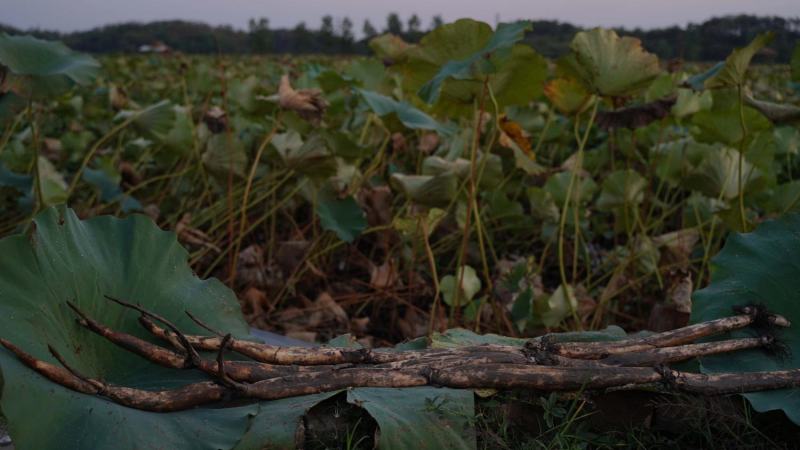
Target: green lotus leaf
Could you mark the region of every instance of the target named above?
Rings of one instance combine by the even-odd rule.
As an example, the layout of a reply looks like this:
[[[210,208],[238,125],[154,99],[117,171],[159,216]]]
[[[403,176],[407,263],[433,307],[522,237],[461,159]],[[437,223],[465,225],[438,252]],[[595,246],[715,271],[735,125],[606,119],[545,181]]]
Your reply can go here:
[[[447,275],[440,280],[440,287],[444,302],[451,306],[455,306],[456,289],[460,289],[459,298],[460,306],[466,306],[481,289],[481,281],[476,272],[471,266],[465,265],[460,268],[455,275]]]
[[[581,68],[582,80],[593,93],[603,96],[626,96],[631,95],[646,87],[661,73],[658,58],[654,55],[645,51],[642,47],[639,39],[628,37],[620,37],[612,30],[596,28],[590,31],[579,32],[572,41],[571,48],[575,56],[575,60]]]
[[[406,56],[412,45],[405,42],[402,38],[388,33],[374,38],[369,42],[369,46],[379,58],[388,59],[395,63],[402,61]]]
[[[165,139],[172,129],[174,125],[176,116],[176,112],[171,103],[167,99],[138,110],[132,111],[120,111],[114,119],[116,121],[131,121],[131,126],[148,139],[161,140]]]
[[[316,212],[319,217],[321,226],[325,229],[333,232],[341,239],[346,242],[353,242],[367,226],[367,220],[364,212],[352,196],[347,197],[343,199],[336,198],[331,195],[323,195],[318,201],[315,208]]]
[[[774,40],[776,34],[769,32],[758,36],[749,44],[743,48],[735,49],[726,59],[723,65],[711,76],[703,82],[704,87],[709,89],[737,87],[744,85],[747,70],[753,57],[760,50]]]
[[[402,191],[406,197],[419,204],[429,206],[446,206],[457,196],[459,177],[453,172],[447,172],[437,175],[408,175],[396,173],[391,176],[390,181],[391,185],[396,189]]]
[[[347,398],[349,403],[355,404],[367,410],[378,423],[380,430],[378,445],[379,449],[400,450],[420,448],[469,450],[477,448],[475,430],[469,419],[474,413],[474,393],[469,390],[442,389],[426,387],[403,389],[389,389],[365,388],[348,391]]]
[[[728,90],[715,90],[713,94],[713,105],[711,109],[699,111],[691,118],[691,123],[697,126],[696,138],[701,141],[712,143],[717,142],[734,147],[738,147],[745,136],[742,129],[740,114],[735,92]],[[773,124],[759,111],[749,106],[744,106],[743,112],[747,130],[748,140],[752,139],[758,132],[770,130]]]
[[[544,94],[558,111],[565,115],[575,115],[584,111],[590,105],[591,96],[581,83],[571,78],[557,78],[547,83],[544,88]]]
[[[319,133],[314,133],[304,141],[298,132],[292,130],[276,136],[272,142],[285,165],[289,168],[315,179],[324,179],[336,175],[337,171],[337,165],[336,158],[330,152],[325,136]]]
[[[609,211],[626,206],[635,206],[641,203],[644,199],[644,193],[647,186],[647,181],[637,172],[628,168],[627,170],[618,170],[607,175],[604,179],[601,191],[596,202],[597,208],[602,211]]]
[[[450,59],[442,65],[437,74],[424,85],[417,94],[428,103],[433,104],[438,100],[443,83],[448,79],[468,80],[498,72],[497,60],[493,60],[498,53],[509,53],[512,47],[524,37],[525,32],[531,30],[530,22],[524,21],[499,24],[495,32],[491,35],[486,43],[478,50],[461,59]],[[465,39],[463,35],[458,40]]]
[[[119,201],[121,210],[126,213],[136,210],[143,210],[142,206],[140,202],[134,198],[124,193],[120,187],[121,175],[115,167],[110,159],[98,159],[98,167],[94,169],[92,168],[86,168],[83,172],[82,176],[83,180],[95,187],[100,192],[100,198],[103,202],[112,203]]]
[[[674,116],[679,119],[690,116],[700,111],[709,109],[712,107],[713,103],[711,92],[707,91],[701,92],[695,92],[689,89],[678,89],[677,92],[676,102],[673,106],[671,111]]]
[[[397,101],[389,97],[373,92],[359,89],[358,91],[372,110],[380,116],[386,116],[393,113],[407,128],[414,129],[432,130],[438,132],[443,135],[452,135],[455,130],[451,127],[446,126],[437,121],[424,112],[416,108],[409,103]]]
[[[791,80],[795,82],[800,82],[800,43],[795,46],[790,63],[791,76]]]
[[[134,216],[121,220],[110,216],[80,221],[73,211],[62,207],[47,209],[36,217],[26,233],[5,238],[0,243],[0,326],[2,336],[39,358],[58,365],[46,348],[51,344],[80,372],[112,383],[146,389],[170,388],[206,378],[199,373],[164,369],[118,347],[79,326],[64,302],[72,301],[94,318],[121,331],[151,339],[138,323],[137,314],[109,302],[102,296],[109,295],[134,301],[167,317],[189,333],[203,332],[183,312],[189,309],[213,325],[243,338],[248,331],[235,296],[217,280],[202,281],[195,277],[187,264],[188,253],[179,245],[174,234],[162,231],[145,216]],[[55,449],[61,448],[125,449],[142,448],[201,449],[231,448],[245,432],[256,409],[252,406],[225,409],[203,408],[173,413],[152,413],[126,408],[99,397],[81,394],[62,387],[34,373],[3,348],[0,352],[0,368],[4,382],[1,404],[17,448]],[[85,430],[115,430],[111,433],[89,433]],[[47,433],[42,432],[42,423],[48,424]]]
[[[577,300],[575,296],[573,287],[569,285],[560,285],[551,295],[534,299],[534,306],[533,319],[534,323],[550,327],[556,327],[565,319],[571,315],[573,311],[577,309]]]
[[[424,159],[422,165],[422,175],[438,175],[450,172],[456,173],[460,180],[464,180],[468,179],[472,170],[472,164],[468,159],[460,158],[451,161],[437,156],[431,156]],[[495,186],[502,181],[503,176],[502,161],[500,157],[494,154],[484,155],[482,154],[477,157],[476,163],[478,171],[482,170],[480,182],[480,187],[489,189]]]
[[[690,88],[695,91],[701,91],[705,90],[705,83],[719,73],[725,65],[725,62],[719,62],[704,72],[693,75],[683,82],[683,86]]]
[[[496,36],[496,43],[506,39],[516,39],[521,28],[525,28],[524,23],[506,24],[499,27],[496,35],[488,24],[469,19],[463,19],[442,26],[422,37],[418,46],[409,51],[408,60],[392,70],[402,76],[404,90],[415,93],[425,89],[437,95],[433,109],[435,113],[445,117],[464,117],[470,115],[476,98],[481,95],[483,88],[483,76],[446,76],[442,74],[446,66],[456,70],[456,63],[461,64],[458,73],[490,74],[489,85],[500,107],[526,104],[541,94],[542,84],[547,74],[547,66],[545,60],[529,46],[521,44],[504,46],[490,53],[488,59],[479,58],[487,48],[493,45],[490,41]],[[430,84],[438,76],[437,87]],[[427,94],[421,97],[426,101]],[[470,66],[469,61],[475,62]]]
[[[247,168],[248,158],[243,145],[237,137],[226,133],[212,135],[207,141],[205,151],[202,156],[202,161],[207,168],[218,176],[227,176],[230,172],[242,178]]]
[[[567,197],[568,188],[572,174],[566,171],[562,171],[548,178],[543,188],[552,195],[553,199],[560,208],[564,203]],[[582,206],[586,205],[593,197],[597,189],[597,183],[590,177],[580,175],[572,192],[571,205],[579,199]]]
[[[710,197],[728,200],[738,197],[739,188],[739,151],[728,147],[716,147],[704,157],[703,162],[690,172],[684,180],[685,186],[690,189],[697,190]],[[748,193],[752,193],[763,187],[764,174],[749,161],[745,159],[742,167],[744,190]]]
[[[67,184],[63,176],[57,170],[51,162],[42,156],[38,156],[38,171],[39,189],[41,193],[41,199],[44,207],[64,202],[67,198]]]
[[[50,81],[60,78],[65,78],[77,84],[86,84],[92,81],[98,72],[100,65],[95,59],[88,55],[74,52],[60,42],[43,40],[28,36],[11,36],[2,32],[0,36],[0,65],[4,66],[12,74],[24,76],[44,78]]]
[[[162,368],[118,347],[79,326],[65,302],[71,300],[92,317],[121,331],[155,342],[138,323],[138,314],[105,300],[104,294],[134,301],[168,318],[187,333],[200,334],[204,332],[183,313],[189,309],[211,325],[245,339],[249,332],[234,294],[216,279],[202,281],[195,277],[187,263],[188,254],[178,243],[174,233],[162,231],[143,215],[120,219],[107,216],[81,221],[70,209],[50,208],[38,215],[26,233],[0,240],[0,327],[4,336],[38,358],[58,365],[46,348],[51,343],[76,370],[111,383],[149,390],[173,388],[208,378],[203,373]],[[220,449],[255,450],[265,448],[295,448],[302,418],[309,409],[336,392],[223,408],[214,405],[173,413],[153,413],[124,407],[103,398],[70,391],[34,373],[3,348],[0,352],[0,370],[3,390],[0,402],[17,448],[55,449],[60,448],[124,449]],[[381,448],[410,448],[410,443],[438,448],[475,448],[472,392],[448,389],[422,388],[414,389],[353,389],[348,400],[372,413],[381,429]],[[48,433],[41,433],[42,423],[48,423]],[[114,430],[89,434],[85,430]]]
[[[800,107],[790,104],[778,103],[754,99],[748,96],[744,100],[747,105],[757,110],[767,118],[774,124],[800,124]]]
[[[796,258],[800,250],[800,215],[792,214],[776,220],[764,222],[751,233],[730,235],[720,253],[713,260],[712,280],[709,286],[695,293],[693,297],[692,323],[715,319],[730,315],[734,307],[749,304],[763,304],[770,310],[786,317],[794,325],[800,322],[800,305],[796,294],[800,288],[800,268]],[[776,336],[788,347],[789,353],[783,358],[772,357],[760,350],[746,350],[702,359],[701,369],[704,373],[769,371],[800,368],[800,334],[790,329]],[[800,389],[743,394],[757,411],[782,410],[794,422],[800,425]],[[752,336],[752,330],[738,330],[720,338],[730,338]]]
[[[4,93],[0,92],[0,124],[4,124],[9,121],[13,120],[14,116],[25,108],[27,104],[26,99],[13,92],[8,91]]]

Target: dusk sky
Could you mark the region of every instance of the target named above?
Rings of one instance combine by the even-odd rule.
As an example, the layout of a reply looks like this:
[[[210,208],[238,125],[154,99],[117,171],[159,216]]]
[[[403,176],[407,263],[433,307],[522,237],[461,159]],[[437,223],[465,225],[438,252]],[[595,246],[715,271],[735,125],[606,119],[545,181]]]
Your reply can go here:
[[[404,20],[414,12],[422,18],[423,26],[427,28],[433,15],[440,14],[448,21],[463,17],[470,17],[494,23],[497,17],[502,21],[518,19],[555,19],[585,26],[617,26],[650,28],[699,22],[714,16],[743,13],[792,17],[800,17],[800,0],[532,0],[494,0],[484,1],[462,0],[406,0],[398,1],[358,0],[83,0],[0,0],[2,7],[0,23],[22,28],[36,27],[66,31],[80,30],[111,23],[173,19],[200,21],[212,24],[227,24],[239,28],[245,28],[250,17],[268,17],[272,27],[292,27],[302,20],[310,27],[317,28],[323,15],[330,14],[338,19],[347,16],[354,20],[356,30],[360,32],[363,20],[369,18],[377,28],[382,29],[388,12],[398,12]]]

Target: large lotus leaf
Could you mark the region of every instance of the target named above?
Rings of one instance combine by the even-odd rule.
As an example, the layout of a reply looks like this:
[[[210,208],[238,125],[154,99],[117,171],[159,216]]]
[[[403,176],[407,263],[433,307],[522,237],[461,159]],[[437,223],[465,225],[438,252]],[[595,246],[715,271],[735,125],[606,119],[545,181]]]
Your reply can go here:
[[[462,158],[458,158],[452,161],[436,156],[425,157],[422,163],[421,175],[438,175],[453,171],[462,180],[468,179],[472,170],[472,165],[469,160]],[[478,156],[476,163],[477,169],[481,172],[480,187],[489,189],[499,184],[503,178],[502,161],[500,157],[494,154],[490,154],[485,156],[482,154]]]
[[[471,390],[461,390],[425,387],[401,389],[362,388],[348,391],[347,398],[349,402],[366,409],[379,425],[380,432],[378,446],[382,450],[427,449],[473,449],[477,447],[474,427],[470,419],[474,413],[474,396]]]
[[[609,211],[626,206],[634,206],[640,204],[644,199],[644,192],[648,182],[637,172],[628,168],[627,170],[618,170],[607,175],[603,181],[602,188],[596,203],[599,210],[604,211]]]
[[[124,193],[120,187],[121,175],[109,159],[98,160],[98,168],[94,169],[90,168],[86,168],[82,175],[83,180],[92,185],[99,190],[100,198],[103,202],[112,203],[119,201],[122,212],[129,212],[143,209],[141,203],[134,198]]]
[[[800,252],[800,215],[791,214],[777,220],[764,222],[752,233],[730,235],[722,250],[713,260],[712,280],[709,286],[695,293],[693,299],[692,322],[699,322],[729,316],[733,307],[748,304],[763,304],[772,311],[781,314],[791,321],[794,328],[800,321],[800,303],[797,298],[797,293],[800,289],[800,265],[797,256]],[[748,350],[702,359],[702,371],[706,373],[733,372],[749,372],[800,368],[800,334],[791,327],[777,336],[788,346],[789,352],[785,358],[774,358],[759,350]],[[800,389],[744,394],[757,411],[783,410],[793,422],[800,424]],[[722,338],[748,336],[753,333],[749,329],[735,332]]]
[[[37,77],[65,77],[78,84],[85,84],[90,82],[96,75],[100,67],[99,63],[91,56],[74,52],[59,42],[42,40],[29,36],[10,36],[4,33],[0,37],[0,64],[8,69],[12,74]]]
[[[374,38],[369,42],[369,46],[379,58],[391,60],[394,64],[404,59],[408,51],[412,46],[403,40],[402,38],[388,33]]]
[[[194,143],[194,126],[190,112],[187,107],[176,106],[173,108],[174,114],[174,120],[172,128],[168,131],[164,137],[163,143],[168,151],[170,157],[175,158],[182,156],[186,156],[191,153]]]
[[[0,124],[4,124],[9,121],[13,120],[14,116],[25,108],[27,103],[24,98],[12,92],[6,92],[4,93],[0,92]]]
[[[486,23],[469,19],[460,19],[454,22],[442,25],[427,34],[421,39],[418,47],[413,53],[414,58],[420,59],[438,66],[445,65],[448,61],[465,59],[485,46],[493,34],[491,27]]]
[[[391,69],[402,76],[404,89],[416,94],[447,65],[453,61],[462,62],[481,54],[482,50],[488,47],[493,35],[492,29],[488,24],[469,19],[462,19],[438,28],[424,36],[419,45],[408,52],[408,61]],[[489,83],[499,106],[526,104],[540,94],[547,69],[545,60],[528,46],[518,44],[492,53],[489,60],[476,62],[476,70],[482,67],[492,72]],[[438,100],[432,110],[444,117],[469,116],[473,111],[475,98],[481,94],[483,87],[481,76],[464,78],[445,77],[440,86]]]
[[[119,121],[130,121],[132,127],[144,136],[149,139],[161,140],[165,139],[172,129],[176,118],[176,112],[169,100],[163,100],[139,110],[130,110],[120,111],[116,116],[114,120]]]
[[[201,329],[185,316],[184,311],[191,310],[215,327],[244,337],[249,329],[242,318],[234,295],[217,280],[201,280],[195,277],[186,262],[188,254],[178,243],[174,234],[162,231],[145,216],[134,216],[121,220],[109,216],[82,221],[68,208],[49,208],[37,216],[26,233],[5,238],[0,243],[0,326],[2,336],[39,358],[57,364],[47,350],[47,344],[53,345],[78,370],[90,376],[105,379],[112,383],[147,389],[176,387],[205,377],[193,371],[180,371],[161,368],[117,347],[77,325],[65,302],[71,300],[90,315],[118,330],[149,339],[138,323],[137,314],[103,299],[104,294],[134,301],[167,317],[187,332],[202,333]],[[252,406],[225,409],[203,408],[168,414],[150,413],[123,407],[101,398],[77,393],[50,382],[22,365],[8,351],[0,350],[0,366],[4,383],[1,404],[17,447],[23,449],[74,448],[115,449],[135,448],[208,449],[231,448],[245,431],[256,408]]]
[[[499,53],[506,53],[509,57],[511,48],[524,37],[525,32],[531,29],[530,22],[524,21],[519,22],[499,24],[496,30],[481,48],[462,59],[450,59],[440,67],[438,73],[423,86],[418,93],[421,98],[428,103],[434,103],[438,100],[443,83],[448,79],[468,80],[498,72],[497,61],[492,58]],[[459,40],[465,37],[460,35]]]
[[[581,83],[571,78],[558,78],[548,82],[544,87],[544,94],[558,111],[566,115],[574,115],[584,111],[590,104],[591,95],[589,94]]]
[[[790,62],[791,80],[795,82],[800,82],[800,42],[795,48]]]
[[[745,47],[734,50],[726,59],[725,63],[715,74],[704,81],[704,87],[710,89],[732,87],[740,86],[744,84],[747,70],[753,57],[760,50],[771,42],[775,36],[771,31],[758,36],[749,44]]]
[[[685,177],[684,182],[685,187],[693,190],[697,190],[710,197],[725,200],[729,200],[737,197],[739,190],[739,151],[726,147],[716,147],[708,153],[700,164]],[[754,193],[764,186],[764,175],[746,157],[742,166],[744,190],[747,193]]]
[[[719,62],[705,71],[694,75],[685,80],[682,84],[686,87],[690,88],[696,91],[701,91],[705,90],[705,83],[719,73],[725,65],[725,62]]]
[[[761,100],[757,100],[750,97],[745,97],[745,102],[750,106],[757,110],[775,124],[800,124],[800,107],[790,104],[772,102]]]
[[[297,432],[304,415],[317,404],[333,396],[336,392],[295,397],[260,403],[258,415],[253,419],[252,424],[247,432],[233,450],[291,449],[297,448]]]
[[[692,118],[692,124],[698,126],[696,136],[698,140],[711,143],[718,142],[734,147],[738,147],[744,137],[737,97],[733,90],[716,90],[713,95],[713,105],[711,109],[699,111]],[[757,110],[746,105],[743,109],[748,138],[751,138],[761,131],[769,130],[772,126],[769,120]]]
[[[713,99],[711,94],[709,91],[699,92],[694,92],[692,89],[677,89],[677,95],[675,103],[672,108],[671,111],[674,116],[679,119],[689,116],[703,110],[706,110],[712,107],[713,103]]]
[[[565,203],[572,173],[564,171],[549,177],[543,188],[551,194],[559,208]],[[574,202],[580,200],[581,205],[584,205],[592,199],[597,189],[597,185],[592,178],[580,175],[573,188],[570,203],[574,205]]]
[[[612,30],[596,28],[590,31],[578,32],[572,42],[571,47],[577,62],[581,67],[584,74],[584,81],[592,92],[604,96],[628,96],[644,88],[661,73],[657,56],[647,52],[643,49],[639,39],[628,37],[620,37]]]
[[[490,78],[490,86],[500,107],[519,105],[526,105],[541,95],[543,91],[544,82],[548,73],[548,67],[545,58],[526,45],[515,45],[511,50],[510,58]]]
[[[202,156],[202,161],[209,170],[219,176],[226,176],[230,173],[243,177],[247,168],[248,159],[246,151],[241,141],[234,135],[223,133],[212,135],[207,141],[205,151]]]
[[[445,126],[409,103],[397,101],[389,97],[374,92],[363,90],[358,90],[370,108],[379,116],[386,116],[394,113],[406,128],[415,129],[432,130],[438,132],[443,135],[452,135],[455,130],[451,127]]]
[[[599,342],[625,339],[627,335],[622,328],[612,325],[602,330],[573,332],[552,333],[530,339],[508,337],[494,334],[477,334],[472,331],[460,328],[449,329],[443,333],[434,333],[431,338],[431,348],[453,348],[466,346],[492,344],[523,347],[529,340],[538,341],[546,340],[550,342]]]
[[[459,306],[463,306],[469,303],[472,299],[481,290],[481,281],[476,272],[471,266],[465,265],[460,268],[456,274],[444,276],[440,282],[440,287],[445,303],[451,306],[455,306],[455,301],[457,295],[459,299]],[[458,289],[462,292],[457,293]]]
[[[409,199],[422,205],[431,206],[445,206],[454,200],[458,192],[458,176],[453,171],[435,175],[408,175],[397,173],[393,174],[390,179],[390,183],[394,188],[403,192]]]
[[[316,212],[320,220],[320,224],[324,229],[332,231],[341,239],[346,242],[353,242],[367,226],[366,215],[352,196],[347,197],[343,199],[336,198],[330,195],[322,195],[316,206]]]
[[[44,206],[48,206],[64,202],[67,198],[67,184],[62,175],[57,170],[49,160],[42,156],[38,156],[38,173],[39,189],[41,193],[41,199]]]

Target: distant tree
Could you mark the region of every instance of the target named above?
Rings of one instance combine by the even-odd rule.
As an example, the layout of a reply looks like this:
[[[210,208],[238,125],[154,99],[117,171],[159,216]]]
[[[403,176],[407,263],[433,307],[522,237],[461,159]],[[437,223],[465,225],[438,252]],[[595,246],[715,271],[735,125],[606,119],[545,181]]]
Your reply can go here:
[[[420,19],[417,14],[413,14],[407,21],[407,33],[411,34],[415,34],[420,32],[421,23]]]
[[[324,15],[321,24],[319,31],[318,39],[321,47],[320,50],[327,53],[338,51],[338,40],[335,35],[333,17],[330,15]]]
[[[401,35],[403,32],[403,26],[399,16],[397,13],[390,13],[387,17],[387,23],[385,32],[391,33],[397,35]]]
[[[263,17],[257,20],[253,19],[250,19],[249,24],[249,38],[250,50],[255,53],[267,53],[272,51],[272,37],[269,28],[269,20]]]
[[[292,41],[289,47],[290,51],[294,53],[310,53],[316,51],[317,49],[314,45],[313,40],[313,36],[306,26],[305,22],[299,22],[292,31]]]
[[[179,21],[162,21],[146,23],[123,23],[94,28],[89,30],[66,33],[38,29],[22,30],[0,25],[0,30],[13,34],[29,34],[44,39],[59,40],[78,51],[98,53],[114,53],[137,52],[140,46],[162,42],[175,51],[189,53],[237,53],[260,52],[293,53],[370,53],[366,41],[379,33],[369,21],[363,23],[364,40],[354,42],[352,21],[343,19],[334,26],[334,18],[326,16],[319,30],[309,30],[304,22],[291,29],[271,29],[267,18],[258,18],[249,22],[248,30],[238,30],[228,26],[212,26],[202,23]],[[744,46],[759,33],[774,31],[777,35],[767,50],[756,55],[756,62],[788,62],[800,37],[800,18],[766,17],[740,15],[713,18],[700,23],[653,29],[618,29],[618,34],[640,38],[647,50],[655,53],[663,60],[681,58],[691,61],[721,61],[735,48]],[[534,21],[532,32],[526,33],[525,41],[546,57],[556,58],[568,52],[571,41],[580,28],[572,24],[554,21]],[[387,31],[415,40],[421,36],[421,31],[412,36],[415,29],[413,17],[404,24],[396,13],[387,17]],[[443,22],[441,16],[434,16],[431,27],[439,27]],[[404,34],[405,24],[410,29]]]
[[[362,29],[362,31],[366,40],[368,40],[378,35],[378,32],[368,19],[366,21],[365,19]]]
[[[330,15],[323,16],[320,28],[320,34],[324,36],[334,36],[334,30],[333,17]]]
[[[431,25],[430,29],[433,30],[437,28],[438,28],[444,24],[444,20],[443,20],[442,16],[437,14],[432,19]]]
[[[340,52],[344,53],[351,52],[354,41],[353,23],[348,17],[344,17],[341,21],[339,25]]]

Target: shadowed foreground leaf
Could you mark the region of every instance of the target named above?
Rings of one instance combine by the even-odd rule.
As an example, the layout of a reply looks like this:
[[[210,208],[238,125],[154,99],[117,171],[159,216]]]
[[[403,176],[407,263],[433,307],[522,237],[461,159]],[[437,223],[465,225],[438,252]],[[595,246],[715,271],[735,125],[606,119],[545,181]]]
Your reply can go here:
[[[800,302],[797,297],[800,286],[800,267],[797,256],[800,252],[800,215],[789,215],[780,219],[763,223],[752,233],[730,235],[722,251],[713,259],[714,268],[711,285],[694,294],[692,321],[697,322],[714,319],[730,314],[731,308],[738,305],[753,304],[764,304],[769,310],[778,311],[794,324],[800,323]],[[789,354],[784,358],[775,358],[757,350],[749,350],[702,359],[702,371],[706,373],[767,371],[800,368],[800,333],[786,331],[776,336],[788,346]],[[800,424],[800,389],[784,390],[744,394],[757,411],[783,410],[793,422]],[[752,335],[752,330],[734,331],[729,337],[743,337]]]

